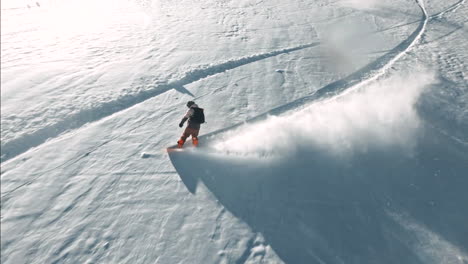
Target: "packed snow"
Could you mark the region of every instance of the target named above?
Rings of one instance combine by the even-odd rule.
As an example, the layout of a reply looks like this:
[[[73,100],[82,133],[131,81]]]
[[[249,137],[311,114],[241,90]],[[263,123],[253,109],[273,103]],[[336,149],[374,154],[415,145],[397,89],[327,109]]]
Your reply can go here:
[[[201,1],[125,0],[81,1],[65,0],[1,0],[1,263],[280,263],[468,263],[468,65],[467,5],[465,0],[336,0],[268,0],[205,0]],[[190,139],[180,151],[171,151],[183,130],[177,126],[185,113],[188,99],[205,109],[207,123],[202,124],[199,147],[193,148]]]

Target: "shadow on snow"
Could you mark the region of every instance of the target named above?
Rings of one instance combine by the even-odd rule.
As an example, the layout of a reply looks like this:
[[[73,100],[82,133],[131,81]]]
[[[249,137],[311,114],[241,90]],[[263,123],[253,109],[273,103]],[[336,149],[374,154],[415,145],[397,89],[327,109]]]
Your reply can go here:
[[[468,228],[466,224],[468,214],[464,208],[468,199],[466,171],[468,172],[467,151],[434,130],[430,130],[421,139],[413,156],[398,149],[379,149],[366,153],[356,154],[346,159],[339,159],[313,149],[301,149],[293,156],[275,162],[265,159],[252,159],[201,151],[173,152],[169,154],[171,161],[189,191],[196,195],[197,184],[201,182],[213,193],[222,205],[234,215],[249,225],[253,231],[262,233],[267,243],[285,263],[429,263],[435,263],[448,258],[456,258],[452,248],[459,249],[462,255],[468,250]],[[395,220],[394,214],[407,216],[425,231],[414,229],[413,224]],[[464,263],[463,258],[449,263]],[[434,238],[426,234],[437,234]]]

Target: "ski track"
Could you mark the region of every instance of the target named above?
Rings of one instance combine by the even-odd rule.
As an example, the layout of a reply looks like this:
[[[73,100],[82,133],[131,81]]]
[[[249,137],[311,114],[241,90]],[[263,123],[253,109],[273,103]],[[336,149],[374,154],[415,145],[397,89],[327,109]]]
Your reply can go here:
[[[2,153],[1,162],[4,162],[17,156],[54,138],[58,137],[66,132],[82,127],[89,123],[95,122],[125,110],[168,91],[174,89],[178,90],[184,86],[214,75],[246,65],[252,63],[272,57],[316,46],[321,43],[315,42],[297,46],[239,58],[240,59],[233,59],[220,63],[192,70],[185,73],[185,76],[178,80],[167,83],[159,84],[149,89],[141,91],[135,94],[126,94],[115,100],[103,103],[96,107],[89,109],[84,109],[74,114],[69,115],[64,119],[52,125],[40,129],[30,134],[23,135],[2,145]]]
[[[307,96],[302,97],[291,102],[272,109],[264,113],[250,119],[244,122],[203,135],[201,138],[207,138],[236,128],[247,123],[254,123],[265,119],[271,115],[279,115],[292,110],[297,109],[318,100],[325,100],[341,96],[380,78],[385,75],[388,71],[395,63],[412,49],[421,39],[426,29],[427,24],[430,19],[424,6],[424,0],[415,0],[422,13],[422,18],[416,30],[406,39],[394,48],[382,56],[355,72],[342,79],[333,82],[321,88],[312,94]]]
[[[446,9],[435,14],[430,16],[429,18],[430,20],[443,17],[445,14],[450,12],[454,12],[458,9],[464,4],[466,0],[460,0],[460,1],[454,4]]]

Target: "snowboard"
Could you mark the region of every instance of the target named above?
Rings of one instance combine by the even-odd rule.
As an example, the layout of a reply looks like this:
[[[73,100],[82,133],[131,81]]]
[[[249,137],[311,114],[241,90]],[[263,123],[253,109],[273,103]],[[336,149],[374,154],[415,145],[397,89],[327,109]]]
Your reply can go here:
[[[191,145],[190,145],[180,148],[176,146],[173,146],[166,148],[166,150],[168,153],[175,152],[181,152],[190,151],[194,151],[200,147],[195,147]]]

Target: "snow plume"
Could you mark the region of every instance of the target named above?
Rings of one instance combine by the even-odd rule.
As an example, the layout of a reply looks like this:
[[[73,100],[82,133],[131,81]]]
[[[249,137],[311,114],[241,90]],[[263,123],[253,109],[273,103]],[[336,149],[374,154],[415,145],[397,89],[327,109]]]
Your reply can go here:
[[[358,17],[344,21],[335,23],[327,26],[327,30],[321,34],[322,45],[320,46],[321,52],[324,58],[323,63],[329,69],[342,75],[346,75],[357,70],[368,62],[363,54],[367,54],[375,51],[375,47],[385,46],[381,39],[377,35],[373,33],[374,30],[368,22],[362,20]]]
[[[223,140],[214,144],[217,150],[246,156],[275,157],[293,155],[303,150],[325,152],[331,155],[344,156],[356,153],[365,153],[376,149],[403,148],[410,153],[416,141],[420,124],[420,120],[416,111],[415,105],[424,88],[433,81],[433,75],[421,72],[408,76],[396,76],[370,84],[338,97],[328,100],[317,102],[293,113],[280,116],[270,116],[264,121],[252,124],[247,124],[226,134]]]

